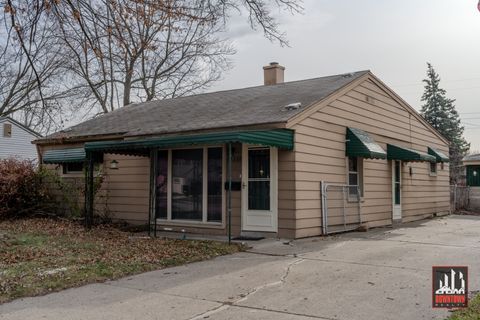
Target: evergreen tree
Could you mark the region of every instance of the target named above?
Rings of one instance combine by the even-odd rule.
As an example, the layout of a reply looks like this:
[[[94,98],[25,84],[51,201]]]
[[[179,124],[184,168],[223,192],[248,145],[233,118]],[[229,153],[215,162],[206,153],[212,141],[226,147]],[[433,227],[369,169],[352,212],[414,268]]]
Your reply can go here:
[[[464,128],[461,124],[460,118],[455,106],[455,100],[446,97],[446,91],[440,87],[440,78],[430,63],[427,63],[427,79],[422,80],[425,84],[425,90],[421,100],[424,102],[421,111],[422,116],[438,131],[450,142],[450,177],[451,183],[457,183],[462,173],[461,166],[461,161],[470,148],[470,144],[463,138]]]

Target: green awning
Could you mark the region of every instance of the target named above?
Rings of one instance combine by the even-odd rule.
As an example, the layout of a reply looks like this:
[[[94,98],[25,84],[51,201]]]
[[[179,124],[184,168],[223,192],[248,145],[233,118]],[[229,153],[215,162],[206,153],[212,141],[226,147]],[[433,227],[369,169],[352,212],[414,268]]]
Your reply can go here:
[[[72,148],[68,149],[47,150],[43,155],[43,163],[48,164],[56,164],[67,163],[84,162],[86,154],[84,148]]]
[[[346,155],[350,157],[355,157],[383,159],[387,159],[387,154],[380,145],[377,144],[367,133],[362,130],[354,128],[347,128],[346,143]]]
[[[428,147],[428,154],[433,156],[436,158],[436,162],[449,162],[449,157],[445,155],[445,154],[438,150],[430,147]]]
[[[231,131],[216,133],[211,133],[191,135],[185,135],[171,136],[156,138],[132,140],[90,142],[85,144],[85,150],[91,152],[116,152],[133,151],[133,153],[141,153],[151,148],[165,148],[194,145],[208,145],[224,143],[244,143],[275,147],[282,149],[292,150],[294,143],[294,134],[293,130],[285,129],[272,129],[274,130],[252,131]]]
[[[436,158],[433,156],[426,153],[411,149],[388,144],[387,147],[387,158],[389,159],[406,161],[417,162],[436,162]]]

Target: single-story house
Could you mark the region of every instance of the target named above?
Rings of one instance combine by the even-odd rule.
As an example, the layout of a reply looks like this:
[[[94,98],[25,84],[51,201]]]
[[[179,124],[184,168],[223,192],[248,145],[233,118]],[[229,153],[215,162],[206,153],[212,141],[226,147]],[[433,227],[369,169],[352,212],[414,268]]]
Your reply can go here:
[[[41,135],[35,132],[19,122],[9,117],[0,117],[0,126],[1,130],[0,137],[0,159],[14,158],[22,160],[30,160],[37,161],[38,159],[37,148],[32,143],[33,140],[39,139]]]
[[[257,235],[287,238],[298,238],[321,235],[336,230],[347,230],[349,225],[368,227],[386,226],[396,222],[406,222],[449,213],[449,191],[448,142],[400,97],[369,71],[363,71],[284,83],[284,68],[276,62],[264,67],[264,86],[208,93],[129,105],[36,141],[43,163],[66,177],[86,174],[86,216],[89,220],[97,204],[93,198],[93,179],[100,169],[104,178],[102,186],[104,197],[101,205],[112,218],[139,224],[147,223],[155,230],[167,230],[219,235]]]

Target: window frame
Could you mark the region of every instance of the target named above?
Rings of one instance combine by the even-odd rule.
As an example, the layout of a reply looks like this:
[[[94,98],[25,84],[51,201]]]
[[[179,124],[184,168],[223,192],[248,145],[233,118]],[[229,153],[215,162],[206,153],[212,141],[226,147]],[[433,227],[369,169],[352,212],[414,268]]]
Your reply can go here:
[[[11,123],[7,122],[5,123],[3,123],[3,137],[6,138],[12,138],[13,133],[13,125]],[[9,128],[9,130],[6,129]]]
[[[429,174],[429,176],[434,177],[436,177],[438,172],[438,169],[437,162],[428,162],[427,167]],[[434,172],[433,170],[432,172],[432,168],[435,168]]]
[[[224,145],[212,145],[200,147],[192,146],[167,149],[160,149],[156,152],[166,150],[168,154],[167,167],[167,218],[156,218],[158,223],[164,225],[181,226],[188,225],[210,227],[224,228],[226,224],[226,196],[225,186],[226,178],[226,150]],[[172,204],[173,200],[172,196],[173,192],[173,166],[172,150],[192,150],[194,149],[203,149],[202,178],[202,220],[172,219]],[[208,221],[208,148],[222,148],[222,203],[221,201],[222,210],[221,221]]]
[[[347,155],[346,160],[346,184],[350,186],[350,175],[352,174],[356,174],[357,176],[357,184],[360,190],[360,200],[363,200],[364,196],[364,158],[360,157],[349,157]],[[351,158],[355,158],[356,159],[357,171],[350,171],[350,160]],[[357,199],[356,200],[355,194],[350,193],[350,188],[348,188],[348,197],[349,201],[356,201]]]
[[[82,168],[80,171],[74,170],[75,171],[71,170],[68,169],[68,165],[73,164],[73,162],[71,163],[63,163],[62,166],[62,174],[65,175],[70,175],[68,176],[75,175],[82,175],[83,177],[85,166],[83,162],[80,163],[82,167]],[[76,162],[75,164],[77,164]]]

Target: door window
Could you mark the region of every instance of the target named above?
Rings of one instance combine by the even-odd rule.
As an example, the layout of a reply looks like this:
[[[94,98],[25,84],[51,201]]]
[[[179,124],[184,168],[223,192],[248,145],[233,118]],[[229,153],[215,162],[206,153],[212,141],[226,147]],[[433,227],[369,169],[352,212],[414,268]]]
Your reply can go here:
[[[394,180],[395,204],[400,206],[401,202],[401,162],[399,161],[395,161],[394,175],[395,175]]]
[[[270,210],[270,187],[271,183],[270,178],[270,148],[254,148],[248,150],[248,210]]]

